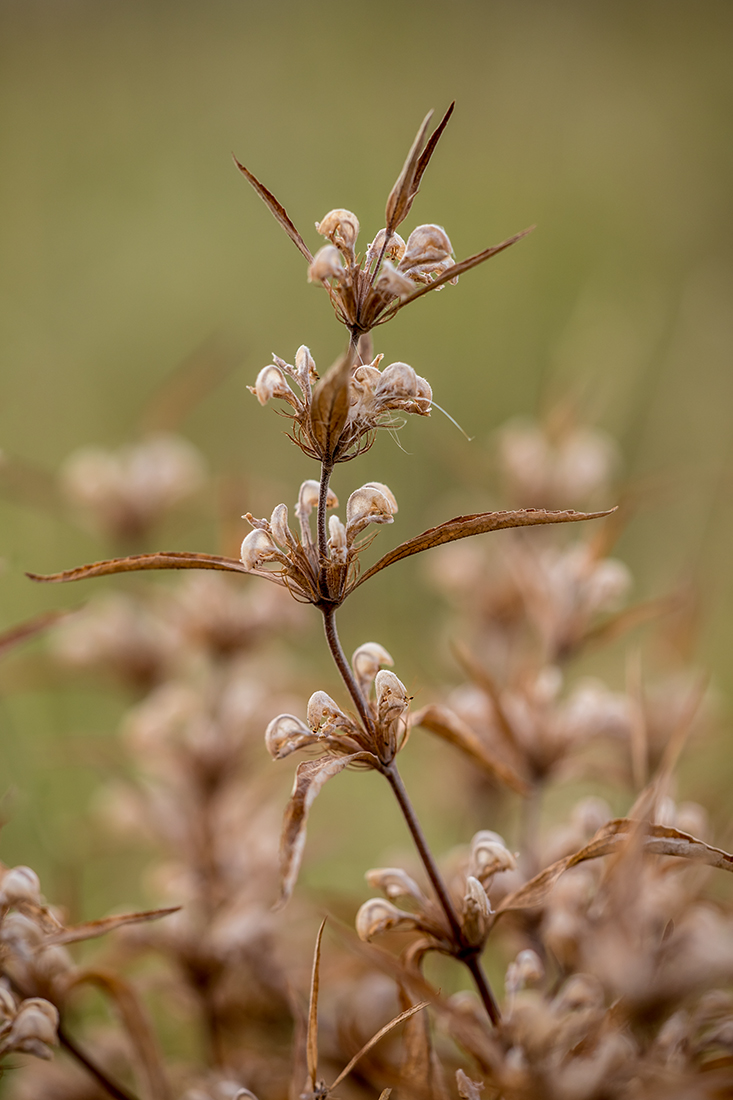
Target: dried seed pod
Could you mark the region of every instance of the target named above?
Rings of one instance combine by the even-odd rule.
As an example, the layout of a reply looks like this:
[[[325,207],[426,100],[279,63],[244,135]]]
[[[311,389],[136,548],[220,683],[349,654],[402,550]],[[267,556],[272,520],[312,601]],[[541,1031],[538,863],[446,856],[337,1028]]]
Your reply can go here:
[[[412,295],[416,289],[415,284],[408,276],[394,267],[387,259],[383,264],[374,285],[376,290],[387,296],[400,298],[402,300],[406,299]]]
[[[367,268],[382,255],[383,249],[385,259],[398,264],[404,254],[406,246],[404,239],[397,232],[393,232],[385,249],[386,229],[381,229],[373,240],[367,247],[365,262]]]
[[[361,906],[357,914],[355,923],[357,934],[361,940],[368,942],[375,936],[387,931],[396,929],[407,930],[419,927],[416,917],[411,914],[401,910],[387,901],[375,898],[368,901]]]
[[[284,557],[276,546],[269,534],[265,530],[255,529],[246,536],[241,545],[240,554],[241,561],[248,571],[260,568],[264,562],[280,560]]]
[[[392,523],[394,514],[397,510],[395,498],[385,485],[378,488],[374,483],[363,486],[352,493],[347,502],[347,536],[349,543],[370,523]]]
[[[21,1004],[11,1026],[0,1047],[0,1053],[11,1050],[32,1054],[39,1058],[50,1059],[52,1055],[49,1047],[58,1044],[58,1032],[59,1014],[55,1006],[45,999],[35,997],[24,1000]]]
[[[405,251],[399,266],[400,271],[406,271],[419,266],[439,264],[452,256],[453,250],[451,243],[443,227],[431,224],[427,224],[416,227],[408,238]]]
[[[356,678],[363,692],[368,695],[369,688],[374,681],[383,664],[391,666],[395,663],[386,649],[377,643],[370,642],[359,646],[355,651],[352,657],[352,666]]]
[[[257,398],[260,404],[264,406],[270,399],[275,398],[283,399],[297,412],[301,412],[303,408],[302,403],[288,384],[280,367],[270,363],[258,373],[254,387],[247,387]]]
[[[270,525],[275,541],[282,547],[288,547],[294,544],[293,537],[288,525],[288,507],[283,503],[277,505],[273,511],[270,521]]]
[[[378,868],[367,871],[365,878],[371,887],[382,891],[389,900],[393,901],[399,898],[409,897],[421,904],[425,903],[426,899],[421,889],[405,871],[399,868]]]
[[[488,883],[493,875],[501,871],[516,869],[516,858],[506,847],[502,837],[492,831],[484,830],[475,834],[472,839],[469,863],[469,870],[484,886]]]
[[[355,214],[345,209],[334,209],[324,216],[321,222],[314,223],[318,233],[328,239],[339,248],[353,254],[354,246],[360,229],[359,222]]]
[[[404,685],[394,673],[383,669],[378,672],[375,678],[375,687],[380,724],[390,725],[408,709],[410,700]]]
[[[307,721],[310,728],[315,731],[325,724],[333,722],[338,724],[344,723],[350,726],[351,724],[348,718],[341,710],[338,705],[325,691],[320,690],[313,693],[309,700],[307,707]]]
[[[329,534],[328,547],[331,559],[335,563],[342,564],[346,564],[348,549],[347,530],[338,516],[332,515],[329,519]]]
[[[462,922],[464,935],[470,944],[477,946],[482,944],[487,934],[491,908],[484,888],[477,878],[469,875],[466,881],[466,887],[463,902],[463,918]]]
[[[406,363],[396,362],[387,366],[382,372],[380,381],[376,391],[377,399],[384,401],[391,399],[404,400],[413,400],[418,394],[417,375],[413,368]]]
[[[319,501],[320,488],[319,481],[310,479],[303,482],[300,487],[297,505],[296,504],[297,515],[306,517],[311,514],[313,508],[317,509]],[[338,506],[338,499],[333,490],[329,488],[327,494],[326,507],[329,509]]]
[[[308,283],[324,281],[329,278],[339,279],[346,273],[340,251],[333,244],[329,244],[322,247],[315,255],[308,269]]]
[[[7,907],[24,903],[37,906],[41,904],[40,883],[38,876],[32,869],[26,866],[17,866],[6,871],[0,880],[0,906]]]
[[[538,955],[532,949],[527,949],[520,952],[507,969],[505,981],[505,987],[508,994],[512,995],[529,985],[541,981],[544,976],[544,967]]]
[[[316,742],[317,738],[313,730],[306,725],[302,720],[291,714],[281,714],[269,722],[265,734],[265,742],[267,750],[273,758],[277,760],[282,759],[291,753]]]

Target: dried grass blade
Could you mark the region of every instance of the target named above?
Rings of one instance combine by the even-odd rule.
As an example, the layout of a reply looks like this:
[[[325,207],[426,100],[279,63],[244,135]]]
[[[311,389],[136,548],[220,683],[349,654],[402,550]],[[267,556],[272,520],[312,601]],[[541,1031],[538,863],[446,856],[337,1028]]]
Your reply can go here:
[[[139,1074],[146,1087],[145,1094],[149,1100],[173,1100],[171,1088],[166,1075],[163,1060],[157,1046],[152,1025],[142,1004],[132,986],[118,975],[105,971],[92,969],[78,972],[73,979],[73,985],[93,985],[109,995],[115,1004],[139,1062]]]
[[[645,832],[643,849],[653,854],[674,856],[704,863],[713,867],[733,872],[733,855],[707,844],[688,834],[667,826],[648,824],[627,818],[611,820],[600,829],[590,843],[571,856],[565,857],[548,867],[511,894],[504,898],[496,910],[496,917],[506,911],[538,907],[544,901],[556,881],[564,871],[582,862],[616,852],[629,836],[642,828]]]
[[[299,250],[309,263],[313,261],[313,256],[283,206],[267,188],[232,154],[235,164],[270,210],[273,215]]]
[[[529,794],[530,786],[514,770],[502,761],[481,741],[468,724],[446,707],[435,704],[429,704],[413,716],[410,724],[422,726],[461,750],[475,762],[496,781],[523,795]]]
[[[83,941],[101,936],[120,927],[157,920],[179,911],[181,907],[177,906],[146,911],[116,915],[87,922],[66,928],[46,938],[44,942],[50,944],[66,944]]]
[[[281,837],[280,852],[282,879],[280,897],[273,908],[280,909],[286,904],[292,894],[299,870],[305,845],[307,818],[311,805],[326,782],[353,763],[362,762],[377,763],[371,753],[360,752],[344,756],[323,758],[301,763],[296,770],[293,791],[285,812]]]
[[[455,278],[499,253],[525,237],[535,229],[533,225],[505,240],[457,263],[431,281],[403,299],[393,307],[395,312],[401,309],[411,302]]]
[[[388,197],[385,212],[385,219],[386,239],[389,240],[390,236],[407,215],[411,198],[416,173],[425,144],[427,131],[433,114],[431,109],[424,119],[413,142],[402,169]]]
[[[408,1019],[426,1007],[429,1002],[422,1002],[401,1013],[386,1024],[368,1040],[366,1044],[353,1057],[329,1088],[329,1092],[333,1091],[348,1075],[364,1055],[385,1035],[402,1022]]]
[[[72,569],[49,575],[41,575],[29,572],[25,575],[35,582],[60,583],[134,571],[176,569],[211,569],[247,573],[241,561],[227,557],[187,552],[158,552],[156,553],[135,555],[92,563]]]
[[[14,626],[0,634],[0,655],[14,646],[41,633],[61,619],[73,613],[72,611],[60,609],[43,613]]]
[[[316,1087],[318,1063],[318,1008],[321,944],[327,918],[324,918],[319,928],[316,939],[313,961],[309,1001],[308,1021],[306,1043],[306,1057],[308,1080],[311,1091],[315,1091]]]
[[[556,523],[584,521],[609,516],[615,509],[591,513],[583,513],[572,510],[550,511],[539,509],[524,509],[515,511],[490,512],[460,516],[427,530],[390,551],[380,559],[356,581],[351,590],[357,587],[381,570],[406,557],[443,544],[482,533],[509,528]]]

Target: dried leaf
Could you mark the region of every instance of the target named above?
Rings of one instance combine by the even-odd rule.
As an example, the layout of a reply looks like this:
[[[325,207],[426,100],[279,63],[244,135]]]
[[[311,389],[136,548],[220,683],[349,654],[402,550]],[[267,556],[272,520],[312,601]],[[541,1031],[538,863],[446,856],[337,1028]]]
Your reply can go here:
[[[123,926],[157,920],[179,911],[181,906],[171,907],[125,914],[121,914],[86,922],[63,929],[44,940],[45,944],[67,944],[86,940],[98,937]]]
[[[427,142],[425,138],[433,112],[428,113],[417,134],[401,172],[388,198],[385,212],[386,230],[386,241],[390,238],[395,229],[406,218],[417,195],[422,177],[455,107],[455,100],[450,105],[442,119]]]
[[[412,1100],[449,1100],[445,1079],[431,1040],[430,1025],[427,1013],[419,1017],[414,1017],[406,1024],[402,1038],[402,1056],[400,1068],[400,1086]],[[400,1003],[409,1005],[409,999],[406,991],[401,989]]]
[[[517,527],[589,520],[604,517],[613,513],[615,509],[591,513],[583,513],[572,510],[550,511],[539,509],[524,509],[515,511],[490,512],[460,516],[428,530],[396,547],[381,558],[352,585],[349,592],[356,588],[381,570],[404,558],[452,541],[491,531]]]
[[[247,571],[240,560],[219,556],[175,551],[136,555],[92,563],[62,572],[48,575],[40,575],[29,572],[25,575],[36,582],[59,583],[134,571],[176,569],[211,569],[246,573]]]
[[[334,364],[313,391],[310,413],[312,435],[317,443],[323,460],[327,462],[333,461],[341,434],[347,419],[350,405],[350,383],[353,361],[353,353],[351,349]]]
[[[388,197],[385,212],[385,218],[386,240],[388,241],[394,231],[407,215],[411,202],[414,197],[413,191],[416,175],[426,141],[426,135],[433,113],[432,109],[426,116],[417,133],[402,169]]]
[[[324,918],[318,931],[315,945],[311,979],[306,1047],[306,1057],[308,1080],[312,1092],[316,1089],[318,1059],[318,1013],[319,979],[321,944],[327,918]]]
[[[240,171],[250,183],[299,250],[310,264],[313,260],[313,256],[282,205],[266,187],[244,166],[233,156],[234,161]]]
[[[76,971],[71,982],[76,985],[86,984],[96,986],[109,995],[114,1002],[136,1055],[140,1076],[146,1087],[144,1091],[149,1100],[172,1100],[171,1088],[166,1075],[164,1063],[156,1041],[154,1030],[144,1007],[131,984],[117,974],[101,970]]]
[[[376,1032],[352,1058],[329,1088],[329,1092],[333,1091],[348,1075],[365,1054],[376,1045],[379,1040],[401,1023],[407,1020],[427,1006],[428,1002],[421,1002],[395,1017]]]
[[[0,655],[17,644],[42,632],[63,618],[74,612],[60,609],[41,614],[14,626],[0,634]]]
[[[504,898],[496,910],[496,918],[503,912],[536,907],[542,904],[557,880],[564,871],[584,861],[614,853],[625,843],[632,832],[640,829],[645,831],[643,849],[651,854],[674,856],[704,863],[710,866],[733,872],[733,856],[674,828],[642,822],[622,817],[606,823],[589,843],[577,852],[554,863],[511,894]]]
[[[496,781],[523,795],[527,795],[530,789],[528,783],[524,780],[511,768],[497,757],[481,740],[466,722],[446,707],[430,703],[411,718],[411,725],[418,725],[429,730],[464,752]]]
[[[494,246],[490,247],[453,265],[430,282],[422,286],[411,294],[393,305],[388,313],[389,317],[409,303],[446,283],[504,250],[525,237],[534,230],[535,226],[531,226]]]
[[[484,1087],[484,1083],[470,1080],[461,1068],[456,1071],[456,1080],[459,1097],[463,1100],[481,1100],[480,1094]]]
[[[449,107],[428,141],[419,159],[414,176],[412,194],[409,200],[408,213],[414,199],[418,192],[422,177],[453,112],[455,107],[455,100],[449,106]]]
[[[326,757],[301,763],[296,770],[293,791],[284,816],[280,850],[282,878],[281,892],[275,908],[282,908],[290,898],[298,875],[305,843],[307,818],[311,805],[326,782],[353,763],[378,763],[372,753],[360,752],[344,756]]]

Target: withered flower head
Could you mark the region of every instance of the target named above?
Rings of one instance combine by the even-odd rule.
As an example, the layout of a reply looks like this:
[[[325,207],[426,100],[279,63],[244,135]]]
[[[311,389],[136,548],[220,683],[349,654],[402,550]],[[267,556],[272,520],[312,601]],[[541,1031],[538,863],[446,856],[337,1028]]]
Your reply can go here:
[[[358,556],[371,539],[358,539],[368,526],[392,523],[398,508],[395,498],[388,486],[378,482],[369,482],[353,492],[347,502],[345,526],[336,515],[330,516],[326,563],[322,561],[310,528],[310,515],[319,505],[319,484],[310,479],[301,485],[295,511],[300,530],[299,537],[288,526],[288,507],[283,503],[277,505],[269,520],[255,518],[248,512],[245,517],[253,528],[241,543],[240,560],[246,570],[288,588],[294,597],[304,602],[339,604],[355,581]],[[335,494],[329,489],[326,498],[326,509],[339,505]],[[323,585],[322,568],[325,564],[325,591]]]
[[[405,363],[395,362],[380,370],[382,355],[365,364],[352,351],[341,357],[320,382],[310,350],[303,345],[296,354],[294,367],[275,355],[272,363],[262,369],[250,389],[262,406],[272,399],[283,400],[293,411],[283,413],[294,423],[291,438],[306,454],[329,465],[356,457],[370,446],[379,427],[399,427],[400,419],[395,420],[395,414],[431,415],[432,390],[428,382]],[[294,381],[300,392],[296,394],[287,379]]]
[[[361,258],[355,250],[360,227],[356,214],[344,209],[330,210],[316,225],[317,232],[329,241],[314,256],[279,201],[235,157],[235,163],[260,196],[307,261],[309,282],[321,283],[328,292],[337,317],[350,331],[353,343],[376,326],[387,322],[407,303],[434,289],[440,289],[446,282],[457,283],[459,275],[501,251],[525,235],[527,230],[457,263],[453,259],[452,245],[444,228],[431,224],[422,225],[413,230],[406,243],[396,230],[408,216],[428,164],[453,111],[452,103],[432,135],[428,134],[433,111],[428,113],[417,134],[401,172],[387,199],[384,228],[380,229]]]

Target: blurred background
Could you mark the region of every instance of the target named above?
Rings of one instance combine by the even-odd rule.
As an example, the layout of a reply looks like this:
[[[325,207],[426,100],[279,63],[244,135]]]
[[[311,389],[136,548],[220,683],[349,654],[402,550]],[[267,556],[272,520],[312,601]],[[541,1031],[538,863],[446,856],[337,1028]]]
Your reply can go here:
[[[316,471],[282,436],[283,424],[245,389],[274,352],[291,362],[299,344],[307,343],[323,373],[346,341],[322,290],[306,283],[305,262],[231,163],[232,151],[277,195],[312,249],[320,243],[312,224],[334,206],[357,212],[364,246],[382,225],[385,200],[425,111],[458,103],[408,222],[445,225],[459,259],[536,223],[531,236],[438,294],[421,299],[375,335],[387,362],[403,359],[431,381],[436,401],[462,426],[470,442],[442,414],[407,424],[397,441],[385,432],[356,471],[342,465],[333,483],[341,499],[370,478],[389,483],[401,506],[394,528],[379,534],[379,551],[449,516],[498,504],[492,476],[494,430],[513,416],[540,416],[562,400],[615,437],[622,452],[621,489],[639,502],[616,550],[635,575],[634,599],[654,598],[687,581],[701,597],[696,656],[723,701],[733,689],[732,477],[733,403],[732,62],[733,8],[724,0],[613,0],[502,0],[366,4],[175,0],[0,0],[0,111],[3,159],[0,187],[2,373],[0,377],[0,628],[51,608],[78,606],[101,587],[35,587],[23,573],[61,570],[120,550],[80,524],[57,490],[57,470],[82,445],[123,446],[154,426],[175,429],[197,446],[220,488],[192,499],[141,548],[234,553],[247,529],[241,513],[267,514]],[[120,862],[111,867],[83,825],[125,701],[98,683],[70,681],[45,661],[42,642],[7,656],[0,672],[0,752],[4,861],[35,866],[49,895],[67,901],[72,876],[81,915],[90,916],[135,894]],[[341,618],[346,649],[372,636],[391,649],[404,682],[423,695],[451,677],[441,640],[445,610],[420,568],[407,564],[356,596]],[[732,770],[722,733],[715,772],[693,780],[694,796],[727,789]],[[313,669],[326,668],[316,624],[300,644]],[[328,683],[305,677],[303,695]],[[352,885],[365,865],[353,858]]]

